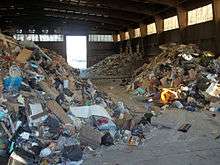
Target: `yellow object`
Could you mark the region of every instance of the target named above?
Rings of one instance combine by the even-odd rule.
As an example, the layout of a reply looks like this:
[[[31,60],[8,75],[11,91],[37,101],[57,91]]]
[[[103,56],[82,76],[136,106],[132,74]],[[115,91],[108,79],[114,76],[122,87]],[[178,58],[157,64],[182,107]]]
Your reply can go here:
[[[215,54],[213,52],[209,51],[204,51],[203,54],[207,57],[215,57]]]
[[[160,99],[161,103],[166,104],[167,104],[173,101],[178,98],[178,96],[177,92],[171,90],[166,88],[163,88],[161,94],[161,98]]]
[[[43,160],[40,165],[48,165],[48,160]]]

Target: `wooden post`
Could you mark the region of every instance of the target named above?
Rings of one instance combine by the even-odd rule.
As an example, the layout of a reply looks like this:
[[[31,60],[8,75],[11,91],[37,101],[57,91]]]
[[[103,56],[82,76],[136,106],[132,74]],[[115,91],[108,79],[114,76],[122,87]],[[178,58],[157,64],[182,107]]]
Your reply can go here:
[[[155,16],[155,21],[157,33],[158,45],[163,44],[163,36],[161,36],[161,34],[164,30],[164,20],[159,16]]]
[[[147,25],[142,23],[140,25],[141,37],[143,37],[147,36]]]
[[[123,41],[125,40],[125,32],[120,32],[120,36],[122,42]]]
[[[159,16],[155,16],[155,21],[157,33],[158,34],[162,33],[164,30],[164,23],[163,19]]]
[[[113,34],[112,36],[113,38],[113,42],[118,42],[117,34]]]
[[[130,29],[128,30],[130,38],[130,39],[135,38],[135,33],[134,29]]]
[[[220,0],[213,0],[213,12],[214,16],[215,28],[215,35],[216,33],[215,37],[216,35],[215,41],[216,51],[217,55],[220,55]]]
[[[187,27],[188,21],[188,14],[187,10],[186,10],[183,8],[179,6],[177,8],[177,13],[179,26],[181,38],[181,42],[184,43],[185,43],[186,39],[185,41],[185,28]]]

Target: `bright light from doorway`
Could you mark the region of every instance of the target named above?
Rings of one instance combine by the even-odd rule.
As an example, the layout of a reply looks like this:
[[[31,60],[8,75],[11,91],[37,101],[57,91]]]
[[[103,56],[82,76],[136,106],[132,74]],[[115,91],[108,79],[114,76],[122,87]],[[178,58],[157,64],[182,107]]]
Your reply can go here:
[[[66,36],[66,43],[67,57],[67,61],[69,65],[75,68],[82,69],[86,69],[87,67],[87,37],[85,36]]]

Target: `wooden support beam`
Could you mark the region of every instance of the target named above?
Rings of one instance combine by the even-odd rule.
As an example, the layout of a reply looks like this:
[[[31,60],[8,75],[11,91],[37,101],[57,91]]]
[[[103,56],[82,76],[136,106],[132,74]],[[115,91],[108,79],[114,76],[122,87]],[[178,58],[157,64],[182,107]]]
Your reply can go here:
[[[15,17],[11,17],[6,20],[10,20],[14,26],[21,27],[23,28],[31,26],[35,28],[38,27],[46,27],[50,28],[57,27],[69,26],[73,28],[72,29],[76,27],[76,28],[80,27],[80,29],[85,28],[91,28],[95,27],[99,29],[108,30],[115,32],[115,31],[119,31],[121,28],[121,26],[119,25],[103,24],[99,22],[91,21],[89,20],[85,22],[85,21],[78,19],[77,18],[73,20],[69,19],[68,20],[66,19],[49,17],[45,16],[46,17],[36,16],[31,15],[33,16],[26,15],[28,16]],[[65,20],[65,24],[63,23]],[[5,25],[7,24],[5,23],[4,23]],[[28,21],[28,25],[27,23]]]
[[[125,32],[120,32],[120,37],[121,41],[124,41],[125,39]]]
[[[69,13],[57,11],[46,11],[28,10],[20,11],[16,10],[12,10],[12,11],[5,13],[4,12],[6,11],[0,11],[0,15],[2,14],[5,16],[14,16],[18,17],[21,15],[25,15],[36,16],[41,15],[42,17],[47,16],[49,16],[57,18],[69,19],[73,19],[78,18],[82,20],[91,20],[97,22],[105,23],[115,25],[120,25],[121,27],[125,27],[130,25],[131,24],[135,22],[124,20],[123,20],[115,18],[110,18],[100,17],[93,15],[86,15],[78,13]],[[20,15],[16,15],[16,14],[18,11]]]
[[[140,25],[141,37],[143,37],[147,36],[147,25],[142,23]]]
[[[155,16],[155,22],[157,33],[157,39],[158,45],[165,43],[164,42],[163,35],[160,34],[164,31],[164,20],[159,16]]]
[[[62,18],[67,19],[72,19],[79,18],[83,20],[89,20],[91,21],[103,23],[115,25],[119,25],[123,28],[124,28],[130,24],[131,24],[131,22],[122,20],[107,18],[99,17],[88,15],[74,14],[76,13],[72,14],[63,13],[55,12],[44,12],[45,17],[46,16]]]
[[[177,12],[179,27],[181,29],[183,29],[187,27],[188,19],[188,11],[181,7],[177,7]]]
[[[106,17],[107,16],[111,18],[117,18],[132,21],[138,21],[138,19],[142,16],[134,13],[118,10],[118,8],[114,9],[116,8],[111,9],[109,8],[104,8],[100,6],[96,5],[96,6],[81,5],[77,5],[69,2],[62,2],[59,6],[59,2],[51,2],[47,1],[49,2],[36,3],[35,5],[43,5],[46,7],[44,8],[49,8],[61,10],[67,10],[81,13],[96,14],[102,17]]]
[[[117,34],[113,34],[113,42],[118,42],[118,38]]]
[[[182,7],[178,6],[177,8],[177,12],[179,27],[180,31],[181,41],[183,43],[185,43],[186,38],[185,37],[185,28],[187,27],[188,23],[188,11],[186,10]]]
[[[155,16],[155,21],[157,33],[158,34],[162,33],[164,30],[164,20],[159,16]]]
[[[116,10],[125,11],[129,12],[142,14],[149,15],[154,15],[154,12],[150,11],[147,7],[143,2],[136,2],[128,0],[124,0],[116,1],[113,2],[112,0],[89,0],[88,2],[92,3],[94,6],[94,3],[97,7],[102,8],[108,8]]]
[[[130,39],[135,38],[135,30],[134,29],[130,29],[128,30],[130,38]]]
[[[177,3],[177,0],[145,0],[145,2],[150,2],[154,3],[161,4],[173,7],[175,7]]]
[[[62,2],[51,0],[44,0],[40,4],[38,0],[32,0],[28,2],[20,1],[16,2],[16,7],[19,8],[23,8],[23,10],[29,9],[31,7],[34,9],[39,8],[38,12],[40,12],[43,10],[51,10],[55,11],[61,10],[62,12],[75,13],[87,15],[92,15],[106,18],[106,17],[119,19],[132,21],[134,22],[138,22],[145,15],[140,13],[140,14],[132,12],[121,10],[118,9],[120,8],[109,8],[97,5],[80,4],[76,4],[69,1],[62,1]],[[1,3],[1,7],[7,8],[11,8],[10,7],[9,3]]]
[[[220,0],[212,0],[213,2],[213,7],[214,13],[213,11],[214,15],[215,29],[216,29],[215,32],[216,36],[215,34],[216,38],[215,40],[216,42],[216,46],[215,44],[216,48],[216,52],[219,56],[220,54]]]
[[[160,4],[169,6],[174,7],[176,6],[177,2],[176,0],[131,0],[136,2],[151,3]]]

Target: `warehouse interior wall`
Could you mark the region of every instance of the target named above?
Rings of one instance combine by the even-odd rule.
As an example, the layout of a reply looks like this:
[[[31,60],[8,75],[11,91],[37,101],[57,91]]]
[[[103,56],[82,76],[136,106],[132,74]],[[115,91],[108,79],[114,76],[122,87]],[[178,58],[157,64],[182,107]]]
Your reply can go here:
[[[116,43],[110,42],[88,42],[88,48],[87,63],[87,67],[89,67],[99,62],[107,57],[112,55],[115,54],[119,53],[119,49],[118,46],[120,46]]]
[[[34,42],[40,47],[52,50],[56,52],[62,56],[66,59],[66,49],[65,42]]]
[[[113,54],[115,54],[119,53],[119,48],[117,43],[111,42],[88,42],[87,40],[87,67],[89,67],[95,64],[109,56]],[[66,51],[67,53],[66,44],[66,40],[62,41],[64,42],[36,42],[36,44],[43,48],[45,48],[53,50],[57,52],[57,53],[61,55],[67,60],[67,56]]]
[[[190,43],[196,44],[203,50],[208,50],[216,52],[215,47],[215,25],[213,20],[208,22],[202,23],[186,27],[183,33],[185,36],[183,41],[181,38],[181,33],[179,29],[176,29],[164,32],[160,34],[153,34],[142,37],[134,38],[130,39],[133,52],[136,50],[136,46],[138,43],[143,50],[146,57],[151,56],[158,55],[159,51],[159,45],[169,43],[174,43],[192,44]],[[120,48],[125,51],[127,44],[127,40],[119,42],[87,42],[87,68],[97,63],[107,57],[113,54],[116,54],[120,52]],[[48,48],[56,51],[61,54],[66,54],[66,45],[65,41],[63,42],[41,42],[37,43],[40,47]]]
[[[176,29],[168,31],[163,32],[159,34],[154,34],[148,35],[145,37],[134,38],[130,39],[132,50],[135,50],[137,44],[140,44],[140,45],[143,50],[146,57],[151,56],[157,55],[160,51],[158,46],[163,44],[170,43],[174,43],[193,44],[197,44],[201,50],[209,50],[215,52],[216,52],[215,43],[216,38],[215,33],[215,26],[214,21],[210,21],[208,22],[202,23],[186,27],[183,32],[184,36],[185,36],[184,39],[181,39],[181,33],[179,29]],[[125,52],[128,40],[124,40],[124,41],[117,42],[117,48],[119,49],[121,48]]]

